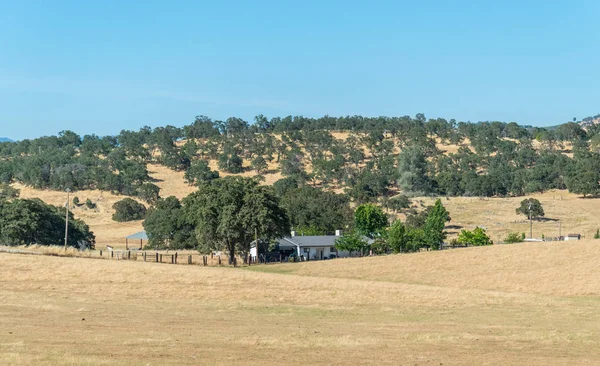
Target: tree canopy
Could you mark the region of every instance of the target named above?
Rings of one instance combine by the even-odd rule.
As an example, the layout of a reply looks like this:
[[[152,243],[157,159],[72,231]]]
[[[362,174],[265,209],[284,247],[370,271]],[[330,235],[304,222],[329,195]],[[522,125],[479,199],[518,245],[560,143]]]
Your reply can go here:
[[[247,253],[255,236],[268,240],[282,237],[288,234],[290,230],[289,219],[285,210],[280,206],[278,198],[271,187],[260,186],[254,179],[235,177],[225,177],[201,184],[198,190],[184,199],[184,213],[187,222],[194,226],[195,236],[201,251],[222,250],[229,252],[230,261],[233,262],[237,252]]]

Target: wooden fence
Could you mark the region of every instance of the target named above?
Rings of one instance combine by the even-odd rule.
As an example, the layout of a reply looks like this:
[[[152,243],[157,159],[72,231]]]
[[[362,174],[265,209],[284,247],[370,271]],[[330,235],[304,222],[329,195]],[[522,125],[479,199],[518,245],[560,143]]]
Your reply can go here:
[[[190,265],[213,266],[229,266],[248,265],[257,264],[262,261],[258,258],[249,256],[245,258],[239,256],[233,259],[233,263],[229,263],[229,257],[218,255],[209,255],[182,253],[176,252],[166,253],[155,251],[121,250],[115,250],[110,249],[106,250],[99,250],[98,258],[113,260],[130,260],[154,263]]]

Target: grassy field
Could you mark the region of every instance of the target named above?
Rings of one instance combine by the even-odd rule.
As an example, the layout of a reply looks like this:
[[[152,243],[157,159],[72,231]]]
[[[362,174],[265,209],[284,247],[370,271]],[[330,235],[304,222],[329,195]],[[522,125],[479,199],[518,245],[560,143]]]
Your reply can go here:
[[[196,364],[297,365],[303,364],[476,365],[512,364],[535,365],[593,365],[600,359],[600,278],[598,242],[585,241],[574,243],[532,243],[355,259],[251,267],[247,269],[215,268],[73,258],[0,254],[0,365],[131,365]]]

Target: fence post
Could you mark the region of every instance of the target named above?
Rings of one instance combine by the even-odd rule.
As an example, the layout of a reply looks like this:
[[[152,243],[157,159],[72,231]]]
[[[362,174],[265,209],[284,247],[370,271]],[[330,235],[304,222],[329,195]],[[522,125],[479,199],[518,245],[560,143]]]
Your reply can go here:
[[[188,255],[188,265],[191,265],[192,263],[192,256],[190,255]]]
[[[218,259],[218,263],[220,267],[222,263],[221,262],[221,257],[219,254]]]
[[[158,262],[159,256],[158,252],[156,252],[156,257],[155,262]]]
[[[175,264],[177,264],[177,261],[178,255],[176,251],[175,256]]]
[[[102,250],[100,248],[100,257],[102,257]]]
[[[175,264],[175,256],[173,255],[171,255],[171,264]]]
[[[115,257],[114,256],[114,251],[111,251],[111,258]]]
[[[130,253],[132,252],[128,251],[127,254],[128,261],[130,259],[131,259]]]
[[[164,262],[163,261],[163,254],[160,254],[160,263]]]
[[[146,261],[146,253],[144,250],[143,255],[143,259],[145,263]]]

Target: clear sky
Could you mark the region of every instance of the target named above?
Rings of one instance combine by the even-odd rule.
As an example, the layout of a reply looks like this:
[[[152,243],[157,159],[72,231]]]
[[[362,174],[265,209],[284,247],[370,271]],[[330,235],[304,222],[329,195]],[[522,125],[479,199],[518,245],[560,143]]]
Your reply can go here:
[[[485,1],[426,1],[124,1],[0,1],[0,135],[15,139],[30,138],[70,129],[78,133],[117,134],[120,130],[171,124],[178,126],[190,123],[199,113],[220,120],[234,115],[250,121],[259,113],[272,116],[301,115],[315,117],[323,115],[412,115],[421,112],[427,116],[468,121],[495,120],[545,126],[600,113],[600,1]]]

